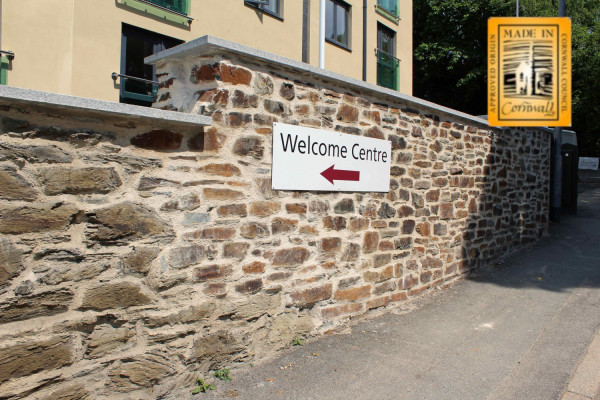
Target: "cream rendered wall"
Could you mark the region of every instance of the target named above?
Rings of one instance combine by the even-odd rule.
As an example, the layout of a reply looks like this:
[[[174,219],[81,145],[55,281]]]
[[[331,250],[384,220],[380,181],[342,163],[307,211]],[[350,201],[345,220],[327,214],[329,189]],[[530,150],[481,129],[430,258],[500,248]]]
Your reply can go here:
[[[190,15],[194,20],[189,27],[159,19],[121,4],[116,0],[3,0],[2,31],[2,46],[16,53],[12,71],[8,72],[8,85],[113,101],[119,101],[119,88],[111,78],[111,72],[120,72],[121,37],[122,22],[185,41],[206,35],[211,35],[297,60],[302,61],[302,0],[282,0],[283,20],[262,13],[251,7],[244,5],[243,0],[191,0]],[[398,26],[375,13],[376,0],[368,0],[367,82],[376,83],[376,57],[373,49],[377,46],[377,19],[397,31],[397,57],[402,58],[400,92],[412,94],[412,0],[399,0],[401,21]],[[363,0],[347,0],[351,7],[350,52],[330,43],[325,43],[325,68],[358,79],[362,79],[362,60]],[[319,36],[319,0],[310,0],[309,60],[311,65],[318,66]]]
[[[73,51],[72,44],[72,28],[74,0],[3,0],[2,5],[2,48],[15,52],[15,57],[12,61],[12,69],[7,72],[7,83],[12,86],[27,88],[33,88],[45,91],[67,94],[71,93],[72,58]]]

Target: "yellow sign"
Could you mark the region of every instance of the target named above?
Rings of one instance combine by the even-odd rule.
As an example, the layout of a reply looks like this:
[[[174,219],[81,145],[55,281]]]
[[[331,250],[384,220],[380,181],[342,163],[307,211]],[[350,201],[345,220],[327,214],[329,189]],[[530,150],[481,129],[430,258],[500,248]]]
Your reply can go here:
[[[491,126],[561,126],[566,127],[571,125],[571,23],[569,18],[534,18],[500,17],[490,19],[488,23],[488,118]]]

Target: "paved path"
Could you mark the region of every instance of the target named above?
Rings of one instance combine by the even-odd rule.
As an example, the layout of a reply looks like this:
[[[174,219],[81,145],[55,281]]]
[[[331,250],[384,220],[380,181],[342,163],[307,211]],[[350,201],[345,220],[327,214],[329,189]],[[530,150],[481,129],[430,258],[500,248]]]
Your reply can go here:
[[[217,382],[217,391],[184,398],[220,399],[225,398],[270,400],[379,399],[537,399],[598,400],[597,390],[599,385],[600,323],[600,189],[591,189],[580,194],[580,207],[578,216],[564,217],[561,224],[552,225],[549,237],[537,244],[479,272],[470,278],[410,305],[414,310],[409,312],[398,310],[353,326],[351,333],[312,340],[301,347],[291,348],[270,362],[235,373],[233,382]]]

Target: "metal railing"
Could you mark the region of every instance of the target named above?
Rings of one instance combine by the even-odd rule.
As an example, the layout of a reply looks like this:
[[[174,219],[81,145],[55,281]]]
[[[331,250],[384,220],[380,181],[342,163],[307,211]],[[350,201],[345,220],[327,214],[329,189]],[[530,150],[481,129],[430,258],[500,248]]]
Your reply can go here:
[[[188,23],[191,23],[194,19],[186,14],[172,9],[158,4],[157,3],[150,0],[136,0],[142,3],[147,4],[165,11],[184,17],[188,19]]]
[[[11,61],[15,58],[15,53],[11,51],[1,50],[0,49],[0,54],[5,54],[10,62]]]
[[[126,75],[113,72],[111,75],[112,79],[116,81],[119,77],[138,81],[150,84],[154,84],[158,85],[158,81],[149,80],[142,78],[131,76]]]
[[[401,62],[401,59],[398,58],[392,55],[377,48],[375,48],[375,55],[378,56],[381,54],[381,55],[389,57],[395,60],[399,63]]]

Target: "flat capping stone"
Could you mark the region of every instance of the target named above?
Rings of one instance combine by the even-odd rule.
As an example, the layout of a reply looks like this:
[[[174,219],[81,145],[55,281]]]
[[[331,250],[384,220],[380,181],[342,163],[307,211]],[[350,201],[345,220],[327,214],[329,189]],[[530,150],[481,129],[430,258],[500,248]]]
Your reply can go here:
[[[178,61],[200,56],[222,55],[227,52],[256,61],[262,64],[273,64],[296,71],[300,74],[309,74],[323,81],[330,81],[358,91],[367,91],[376,97],[381,96],[390,97],[395,101],[415,105],[419,107],[454,116],[476,124],[491,128],[487,120],[424,100],[340,74],[313,66],[309,64],[284,57],[212,36],[206,35],[150,56],[145,58],[145,63],[154,65]]]
[[[78,114],[84,113],[88,116],[109,117],[116,117],[120,119],[133,119],[157,123],[163,127],[175,125],[189,127],[208,126],[212,125],[212,118],[204,116],[133,105],[73,96],[35,90],[2,85],[0,89],[0,103],[9,105],[29,105],[41,107],[53,110],[58,109],[67,109]]]

